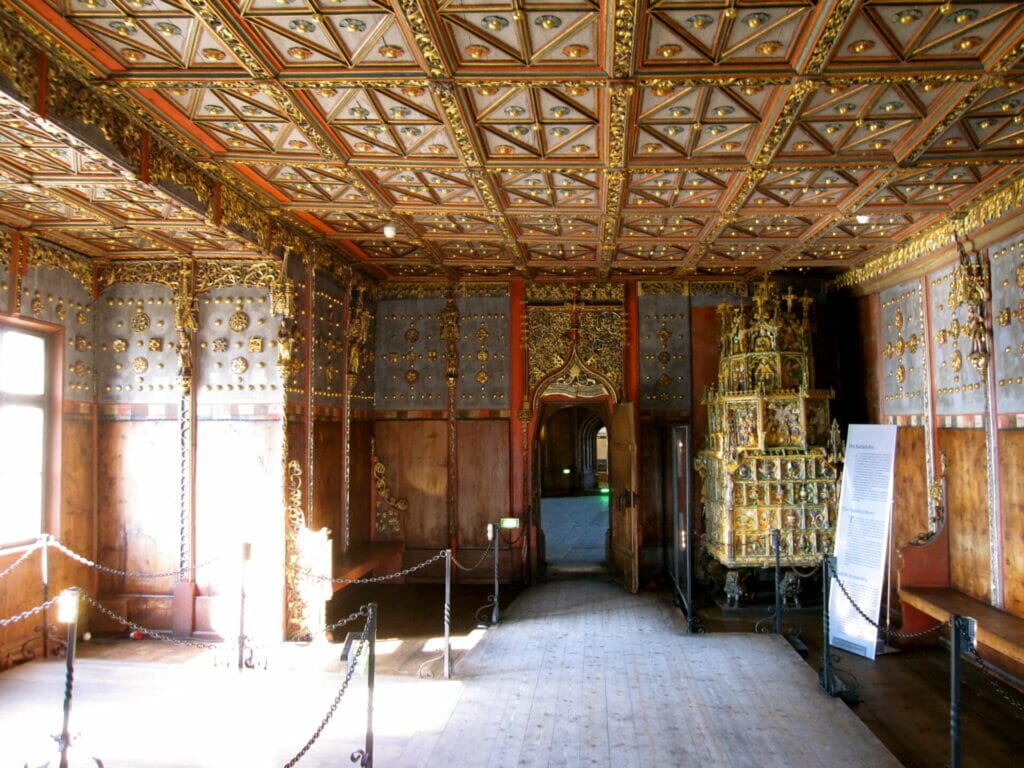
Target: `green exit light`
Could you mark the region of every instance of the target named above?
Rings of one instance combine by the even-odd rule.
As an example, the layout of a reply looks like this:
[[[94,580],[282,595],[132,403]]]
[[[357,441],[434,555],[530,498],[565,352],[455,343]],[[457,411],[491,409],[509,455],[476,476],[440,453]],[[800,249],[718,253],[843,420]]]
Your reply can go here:
[[[519,518],[515,517],[506,517],[500,519],[500,527],[503,529],[518,529],[520,526],[520,522]]]

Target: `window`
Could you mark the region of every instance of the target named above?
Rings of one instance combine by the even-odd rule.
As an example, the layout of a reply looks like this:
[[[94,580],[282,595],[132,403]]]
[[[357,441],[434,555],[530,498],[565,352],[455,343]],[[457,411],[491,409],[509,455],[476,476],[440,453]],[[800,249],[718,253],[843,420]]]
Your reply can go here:
[[[3,504],[0,508],[0,544],[11,544],[34,538],[42,532],[47,499],[46,482],[51,439],[50,432],[50,400],[53,387],[50,360],[50,333],[4,323],[0,325],[0,446],[0,486],[3,490]]]

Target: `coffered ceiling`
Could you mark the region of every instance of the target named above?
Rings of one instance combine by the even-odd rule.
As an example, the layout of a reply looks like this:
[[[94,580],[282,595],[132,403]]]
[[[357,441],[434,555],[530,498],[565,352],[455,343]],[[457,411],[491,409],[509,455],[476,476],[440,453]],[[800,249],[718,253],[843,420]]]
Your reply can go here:
[[[562,277],[589,280],[717,275],[748,277],[768,271],[803,270],[827,277],[885,255],[1009,183],[1024,170],[1024,4],[1017,2],[894,2],[879,0],[0,0],[0,6],[36,38],[63,49],[95,86],[121,91],[153,125],[160,124],[205,167],[254,192],[265,209],[286,216],[344,260],[382,278]],[[6,98],[0,109],[0,220],[102,259],[251,253],[253,244],[157,188],[141,183],[73,139],[42,130],[21,106]]]

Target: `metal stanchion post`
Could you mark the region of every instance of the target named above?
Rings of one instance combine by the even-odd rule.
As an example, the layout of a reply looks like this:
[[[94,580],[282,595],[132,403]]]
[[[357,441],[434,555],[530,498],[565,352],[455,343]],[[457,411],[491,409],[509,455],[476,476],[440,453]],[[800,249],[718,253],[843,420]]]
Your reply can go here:
[[[44,534],[42,538],[41,563],[42,597],[44,604],[49,600],[49,560],[48,556],[51,534]],[[42,652],[44,658],[48,657],[49,646],[48,629],[48,610],[44,608],[41,615],[42,621]]]
[[[829,614],[830,582],[832,574],[832,565],[834,558],[830,556],[824,556],[822,566],[823,617],[823,636],[822,667],[820,681],[826,692],[831,696],[835,695],[833,688],[834,679],[832,675],[829,632]]]
[[[829,696],[841,698],[849,704],[858,703],[860,699],[856,692],[836,676],[833,671],[830,644],[830,628],[829,607],[832,577],[835,571],[836,558],[832,556],[824,556],[822,563],[823,615],[823,647],[822,656],[823,664],[819,677],[819,682]]]
[[[365,631],[369,645],[368,678],[367,728],[365,743],[365,753],[362,764],[365,768],[373,768],[373,717],[375,674],[375,647],[377,627],[377,603],[369,603],[368,608],[368,616]]]
[[[950,672],[950,759],[949,768],[960,768],[962,756],[960,736],[960,660],[967,644],[974,645],[975,619],[968,617],[955,615],[951,617]]]
[[[238,656],[238,669],[242,670],[244,666],[245,630],[246,575],[247,566],[251,553],[251,544],[243,541],[241,555],[240,592],[239,617]]]
[[[494,584],[494,600],[491,621],[492,625],[497,625],[500,620],[500,601],[499,597],[500,587],[499,562],[500,549],[499,526],[495,524],[489,524],[489,529],[493,531],[494,555],[494,572],[493,576]]]
[[[58,606],[58,621],[68,624],[65,690],[63,706],[63,721],[62,730],[59,738],[60,760],[60,768],[68,768],[68,756],[67,752],[70,745],[69,725],[72,699],[74,668],[74,659],[76,650],[77,636],[79,592],[79,588],[71,588],[62,593]]]
[[[780,531],[772,528],[771,535],[775,558],[775,599],[774,634],[781,634],[781,614],[782,610],[781,587],[780,539]]]
[[[445,586],[444,611],[444,657],[443,661],[444,667],[444,675],[445,679],[450,679],[452,675],[451,654],[451,591],[452,569],[452,554],[451,549],[447,549],[445,559]]]

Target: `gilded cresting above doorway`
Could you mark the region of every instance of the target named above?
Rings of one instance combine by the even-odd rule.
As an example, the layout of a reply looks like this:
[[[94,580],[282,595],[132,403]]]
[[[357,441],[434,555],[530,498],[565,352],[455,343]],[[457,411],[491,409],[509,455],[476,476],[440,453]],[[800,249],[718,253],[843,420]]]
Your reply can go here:
[[[540,285],[527,288],[527,347],[530,395],[557,394],[572,397],[591,397],[609,394],[619,400],[623,381],[622,350],[624,342],[624,288],[620,285],[568,286],[563,285]]]

